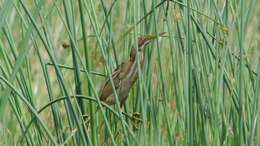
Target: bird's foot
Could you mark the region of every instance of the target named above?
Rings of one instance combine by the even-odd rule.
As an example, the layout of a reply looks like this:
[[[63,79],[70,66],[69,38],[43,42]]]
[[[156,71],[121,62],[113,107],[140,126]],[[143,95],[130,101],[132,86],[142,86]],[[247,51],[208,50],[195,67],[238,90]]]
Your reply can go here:
[[[139,112],[133,112],[132,115],[132,120],[138,123],[141,122],[142,122],[141,115]]]
[[[132,114],[132,118],[131,119],[133,127],[134,132],[135,131],[138,131],[139,129],[140,123],[142,123],[143,122],[141,118],[141,114],[139,112],[135,112],[133,113]]]
[[[135,131],[139,130],[139,124],[143,122],[141,118],[141,114],[139,112],[135,112],[130,114],[123,112],[122,113],[130,119],[133,126],[133,130]]]
[[[86,115],[82,115],[83,121],[84,119],[84,123],[86,127],[87,129],[88,127],[90,122],[90,118],[89,115],[85,114]]]
[[[130,120],[131,118],[131,121],[135,122],[139,122],[137,123],[142,122],[142,119],[140,117],[140,113],[136,112],[130,114],[128,113],[123,112],[122,111],[123,115],[127,116]]]

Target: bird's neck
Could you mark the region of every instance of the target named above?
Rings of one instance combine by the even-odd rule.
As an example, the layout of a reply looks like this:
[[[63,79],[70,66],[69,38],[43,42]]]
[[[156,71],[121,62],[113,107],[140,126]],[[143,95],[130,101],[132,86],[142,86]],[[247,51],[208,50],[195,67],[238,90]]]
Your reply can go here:
[[[139,53],[139,57],[140,57],[138,60],[137,56],[138,58],[137,54],[134,58],[132,56],[130,59],[129,66],[129,70],[127,75],[126,78],[129,79],[131,87],[134,84],[138,77],[138,64],[140,63],[141,70],[143,68],[145,56],[143,51]]]
[[[140,63],[143,64],[145,59],[145,55],[144,51],[141,51],[139,54],[140,58],[139,59]],[[134,62],[138,61],[138,58],[136,57],[138,57],[136,53],[136,56],[130,57],[130,61],[134,63]]]

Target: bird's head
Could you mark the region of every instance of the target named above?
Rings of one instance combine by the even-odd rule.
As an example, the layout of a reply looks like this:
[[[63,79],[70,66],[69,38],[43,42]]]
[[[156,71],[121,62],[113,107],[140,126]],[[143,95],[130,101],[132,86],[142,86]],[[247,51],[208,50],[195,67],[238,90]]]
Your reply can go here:
[[[138,38],[138,49],[137,49],[133,47],[131,50],[130,57],[131,59],[135,59],[136,54],[137,54],[136,50],[139,50],[137,51],[142,53],[144,50],[145,46],[154,40],[158,39],[159,38],[164,36],[165,32],[163,32],[158,35],[148,35],[142,36]]]

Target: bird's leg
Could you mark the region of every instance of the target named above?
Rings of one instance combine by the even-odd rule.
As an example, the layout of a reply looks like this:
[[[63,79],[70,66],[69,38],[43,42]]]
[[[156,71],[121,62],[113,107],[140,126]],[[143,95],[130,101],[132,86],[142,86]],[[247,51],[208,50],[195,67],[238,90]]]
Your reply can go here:
[[[86,126],[87,128],[89,124],[91,119],[89,115],[88,114],[84,114],[83,116],[82,114],[82,117]],[[95,111],[94,114],[94,116],[97,112],[101,110],[99,106],[97,106]]]
[[[133,127],[134,132],[135,131],[139,130],[139,124],[143,122],[141,118],[140,117],[140,113],[139,112],[135,112],[130,114],[126,113],[123,111],[122,110],[122,114],[123,114],[128,118],[130,119]]]
[[[124,110],[122,109],[125,102],[127,98],[126,96],[124,99],[123,97],[123,99],[120,103],[120,107],[121,113],[127,117],[128,118],[132,120],[130,121],[137,121],[138,123],[143,121],[140,119],[140,113],[136,112],[135,112],[131,114],[124,112]]]

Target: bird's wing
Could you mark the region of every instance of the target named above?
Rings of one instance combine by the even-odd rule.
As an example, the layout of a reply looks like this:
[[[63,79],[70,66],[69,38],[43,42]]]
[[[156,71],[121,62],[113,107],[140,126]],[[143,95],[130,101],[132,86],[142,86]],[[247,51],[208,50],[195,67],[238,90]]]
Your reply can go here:
[[[107,79],[102,89],[101,90],[100,100],[102,101],[107,100],[105,99],[113,93],[113,90],[111,82],[109,79]],[[116,90],[117,89],[118,89],[121,79],[120,80],[119,75],[121,72],[122,68],[124,64],[123,62],[122,64],[117,67],[113,72],[112,75],[112,79]]]

